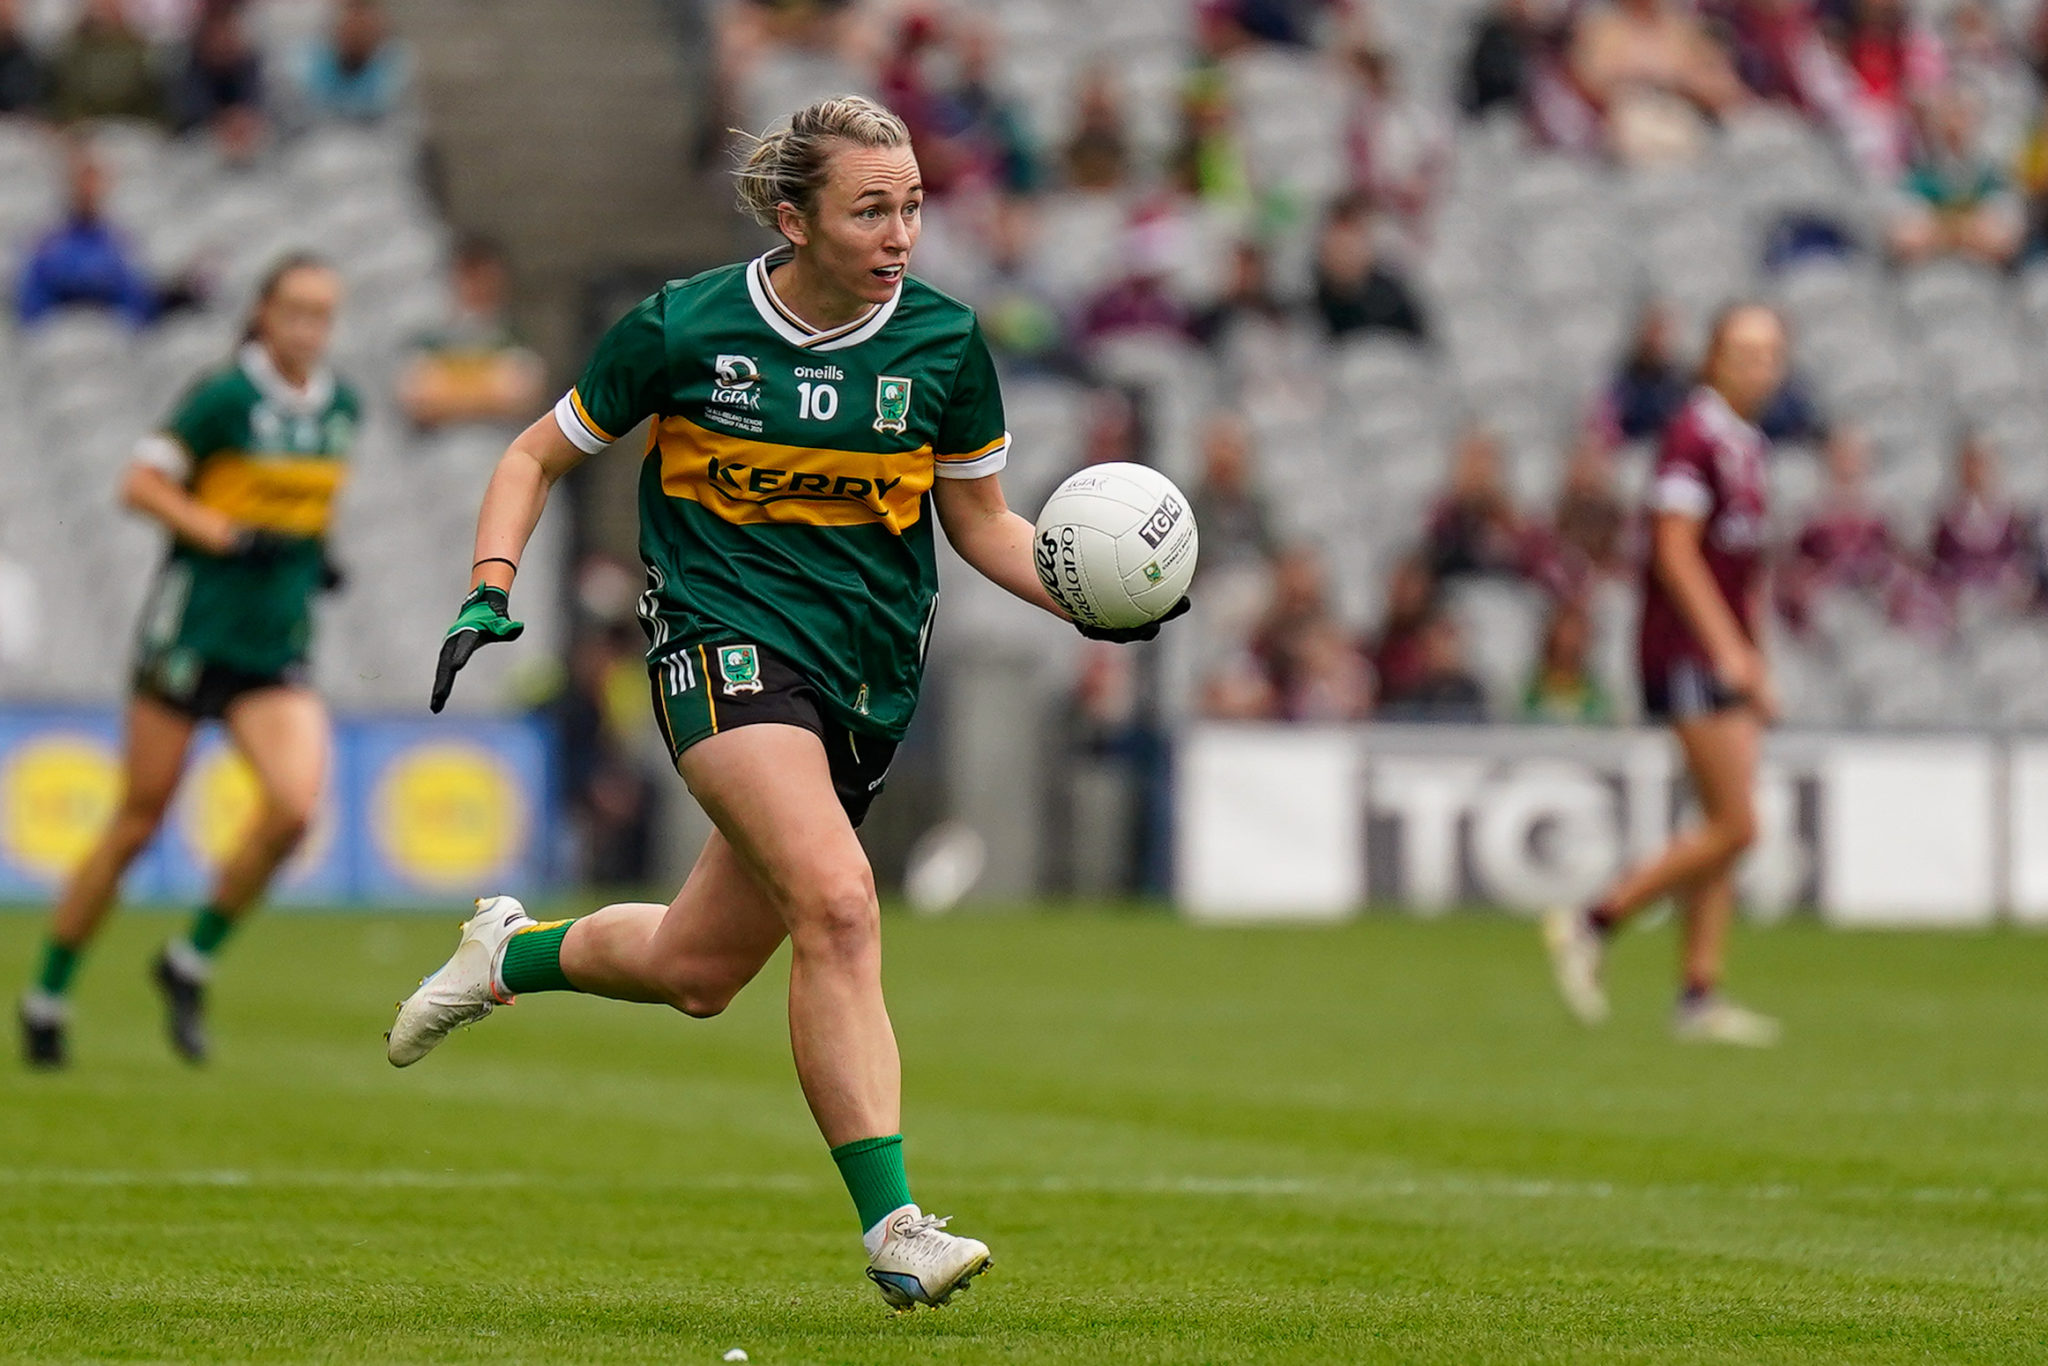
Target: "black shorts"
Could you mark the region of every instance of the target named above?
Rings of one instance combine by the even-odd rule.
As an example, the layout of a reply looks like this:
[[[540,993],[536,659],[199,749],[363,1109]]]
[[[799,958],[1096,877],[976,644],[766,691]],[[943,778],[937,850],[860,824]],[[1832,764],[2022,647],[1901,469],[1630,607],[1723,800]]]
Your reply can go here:
[[[825,749],[836,796],[854,827],[860,826],[881,789],[897,746],[893,741],[851,731],[832,718],[815,686],[792,666],[764,648],[744,641],[726,640],[674,648],[649,664],[656,718],[674,761],[693,745],[721,731],[751,724],[774,723],[798,726],[818,736]]]
[[[1643,702],[1646,719],[1663,723],[1679,722],[1738,708],[1747,704],[1749,698],[1725,685],[1711,668],[1697,661],[1681,660],[1663,669],[1646,671],[1643,677]]]
[[[134,670],[132,690],[136,696],[146,697],[193,720],[220,719],[240,698],[266,689],[302,685],[307,673],[304,664],[294,664],[277,673],[256,673],[205,661],[185,650],[172,649],[146,656]]]

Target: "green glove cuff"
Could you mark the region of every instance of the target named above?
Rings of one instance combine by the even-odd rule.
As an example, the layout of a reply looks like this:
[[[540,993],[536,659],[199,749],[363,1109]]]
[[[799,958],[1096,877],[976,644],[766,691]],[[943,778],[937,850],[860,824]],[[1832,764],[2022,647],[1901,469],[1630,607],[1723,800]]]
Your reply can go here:
[[[508,620],[509,596],[505,590],[489,585],[480,585],[464,599],[460,613],[447,633],[451,636],[466,630],[473,630],[493,639],[511,640],[523,631],[523,623]]]

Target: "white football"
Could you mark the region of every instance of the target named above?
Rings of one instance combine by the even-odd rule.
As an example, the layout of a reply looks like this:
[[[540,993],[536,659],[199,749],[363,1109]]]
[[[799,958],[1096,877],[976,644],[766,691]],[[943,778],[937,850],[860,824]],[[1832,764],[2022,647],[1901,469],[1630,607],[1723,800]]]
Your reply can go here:
[[[1185,595],[1197,563],[1198,535],[1189,501],[1166,476],[1149,467],[1131,463],[1105,463],[1087,467],[1065,480],[1048,500],[1036,522],[1035,560],[1041,582],[1055,601],[1080,623],[1114,629],[1139,626],[1160,618]]]

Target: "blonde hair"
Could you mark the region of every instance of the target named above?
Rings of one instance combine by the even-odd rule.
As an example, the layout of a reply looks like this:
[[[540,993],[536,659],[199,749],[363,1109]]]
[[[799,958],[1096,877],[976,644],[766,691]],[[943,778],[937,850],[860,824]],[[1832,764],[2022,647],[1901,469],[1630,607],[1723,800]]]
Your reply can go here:
[[[858,95],[846,95],[820,100],[797,112],[787,125],[758,136],[740,134],[750,142],[734,174],[739,205],[764,227],[777,228],[779,205],[786,203],[808,216],[827,177],[830,157],[839,141],[867,148],[908,147],[911,135],[901,119],[879,103]]]

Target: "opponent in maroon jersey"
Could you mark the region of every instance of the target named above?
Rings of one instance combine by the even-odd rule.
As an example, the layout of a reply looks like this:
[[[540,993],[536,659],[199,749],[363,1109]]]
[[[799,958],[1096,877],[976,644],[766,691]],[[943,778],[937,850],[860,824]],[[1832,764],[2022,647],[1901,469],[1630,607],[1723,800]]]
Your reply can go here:
[[[1763,729],[1776,709],[1757,630],[1762,599],[1766,440],[1753,421],[1786,381],[1788,343],[1781,320],[1767,307],[1741,304],[1716,320],[1700,383],[1666,433],[1648,501],[1652,535],[1638,648],[1646,713],[1674,728],[1698,797],[1703,820],[1644,865],[1630,870],[1590,909],[1553,911],[1543,925],[1558,984],[1568,1006],[1587,1025],[1603,1022],[1609,1009],[1601,975],[1606,939],[1629,917],[1666,894],[1679,897],[1684,913],[1683,987],[1674,1026],[1681,1039],[1761,1046],[1777,1041],[1778,1023],[1726,1001],[1718,991],[1727,931],[1735,909],[1735,865],[1755,838],[1754,785]]]

